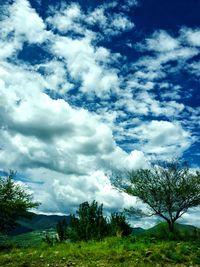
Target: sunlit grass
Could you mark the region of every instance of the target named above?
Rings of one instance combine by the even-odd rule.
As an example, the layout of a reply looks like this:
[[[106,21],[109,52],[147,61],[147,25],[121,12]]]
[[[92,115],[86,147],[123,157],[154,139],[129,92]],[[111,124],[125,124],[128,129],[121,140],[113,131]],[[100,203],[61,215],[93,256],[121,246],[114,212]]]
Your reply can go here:
[[[38,246],[30,247],[13,248],[13,249],[0,252],[0,266],[5,266],[16,267],[21,266],[25,267],[32,266],[50,266],[54,267],[58,266],[62,267],[73,266],[102,266],[122,266],[126,267],[133,266],[199,266],[200,262],[200,241],[182,241],[180,242],[176,241],[148,240],[144,238],[137,238],[132,237],[128,238],[123,238],[111,237],[98,242],[96,241],[56,244],[52,246],[42,243]]]

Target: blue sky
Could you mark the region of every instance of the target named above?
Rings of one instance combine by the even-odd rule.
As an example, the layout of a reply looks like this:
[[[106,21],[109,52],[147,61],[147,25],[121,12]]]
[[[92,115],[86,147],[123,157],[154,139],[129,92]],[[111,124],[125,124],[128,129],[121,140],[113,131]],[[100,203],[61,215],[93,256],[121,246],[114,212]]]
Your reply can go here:
[[[67,1],[17,0],[15,1],[1,1],[0,23],[0,170],[15,169],[21,175],[36,199],[42,203],[39,209],[44,212],[73,212],[80,202],[96,200],[103,203],[107,211],[121,209],[129,205],[143,206],[133,198],[113,190],[109,180],[110,174],[119,170],[148,167],[151,161],[182,158],[188,161],[194,169],[199,167],[200,154],[199,150],[200,74],[200,20],[199,15],[200,1],[191,0],[161,1],[156,0],[98,1]],[[192,213],[195,222],[197,215]],[[152,222],[147,221],[147,227]]]

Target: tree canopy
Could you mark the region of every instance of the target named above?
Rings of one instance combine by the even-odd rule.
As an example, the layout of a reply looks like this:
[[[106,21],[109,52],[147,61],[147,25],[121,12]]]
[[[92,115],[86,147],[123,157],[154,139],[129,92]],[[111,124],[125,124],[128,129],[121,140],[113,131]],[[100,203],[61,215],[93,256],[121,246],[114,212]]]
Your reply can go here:
[[[146,204],[147,204],[151,211],[151,215],[157,215],[166,220],[169,226],[169,229],[172,233],[174,229],[174,224],[189,208],[196,207],[200,204],[200,174],[197,170],[196,172],[190,170],[187,165],[177,161],[175,162],[166,163],[161,166],[156,165],[149,169],[144,169],[134,170],[129,173],[128,178],[128,182],[124,183],[118,183],[118,187],[129,194],[137,197],[141,200]]]
[[[26,217],[28,213],[27,212],[28,210],[32,208],[36,208],[39,204],[40,203],[34,202],[33,203],[32,195],[29,193],[27,191],[23,186],[17,183],[15,183],[13,179],[16,174],[15,172],[11,171],[10,172],[7,177],[0,177],[0,232],[5,233],[7,232],[16,226],[16,220],[21,217]]]

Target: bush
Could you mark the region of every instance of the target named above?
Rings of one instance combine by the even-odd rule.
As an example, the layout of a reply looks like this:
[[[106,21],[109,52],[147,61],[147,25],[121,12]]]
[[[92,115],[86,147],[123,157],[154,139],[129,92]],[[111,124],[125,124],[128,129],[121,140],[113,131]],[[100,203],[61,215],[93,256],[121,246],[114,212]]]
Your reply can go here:
[[[125,215],[122,213],[114,213],[110,215],[112,216],[111,217],[109,225],[110,230],[109,231],[111,235],[122,236],[128,236],[131,232],[132,231],[130,225],[127,223]]]
[[[95,200],[90,205],[87,201],[79,205],[79,208],[75,215],[70,215],[70,223],[68,227],[65,222],[60,222],[57,226],[57,232],[59,236],[60,241],[66,240],[67,238],[74,241],[83,240],[87,241],[88,240],[100,240],[107,236],[128,236],[131,232],[131,228],[127,222],[124,214],[120,213],[113,213],[109,221],[103,214],[103,204],[98,205],[98,204]]]
[[[64,218],[61,222],[60,220],[56,226],[56,229],[59,241],[61,242],[67,239],[67,223],[65,219]]]
[[[55,241],[56,241],[55,238],[46,232],[45,231],[44,237],[43,235],[42,241],[46,243],[51,246],[54,245]]]
[[[69,238],[73,240],[89,240],[94,239],[99,240],[108,235],[108,224],[106,219],[103,215],[103,205],[98,205],[97,201],[93,201],[90,205],[88,202],[81,203],[77,212],[77,218],[75,215],[71,215],[69,228],[67,232]]]

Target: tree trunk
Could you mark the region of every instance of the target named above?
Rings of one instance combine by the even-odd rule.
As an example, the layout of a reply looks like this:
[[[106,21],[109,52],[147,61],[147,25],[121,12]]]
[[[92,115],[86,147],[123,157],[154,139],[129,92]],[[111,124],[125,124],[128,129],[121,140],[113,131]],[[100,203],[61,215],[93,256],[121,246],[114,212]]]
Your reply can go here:
[[[168,221],[169,232],[170,231],[172,233],[174,233],[174,222],[172,221]]]

